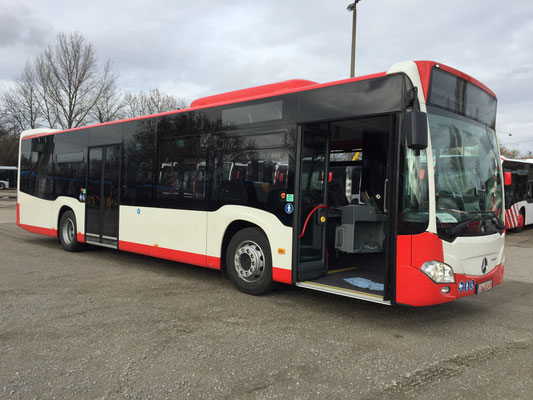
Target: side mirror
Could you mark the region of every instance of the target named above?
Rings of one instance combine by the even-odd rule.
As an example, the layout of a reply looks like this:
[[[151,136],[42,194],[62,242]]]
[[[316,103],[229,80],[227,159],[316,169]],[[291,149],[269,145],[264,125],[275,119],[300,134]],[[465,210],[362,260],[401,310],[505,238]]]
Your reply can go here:
[[[512,183],[512,173],[508,171],[505,171],[504,174],[504,185],[507,186],[511,185]]]
[[[410,149],[417,150],[423,150],[427,148],[428,140],[427,114],[423,112],[414,110],[409,110],[404,112],[403,128],[407,141],[407,145]]]

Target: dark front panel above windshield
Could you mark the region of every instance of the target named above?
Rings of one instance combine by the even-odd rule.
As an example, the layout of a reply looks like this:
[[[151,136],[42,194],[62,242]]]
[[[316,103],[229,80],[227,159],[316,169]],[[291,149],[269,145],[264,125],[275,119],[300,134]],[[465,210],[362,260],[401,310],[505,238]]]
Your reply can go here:
[[[313,90],[300,92],[299,117],[299,122],[309,122],[366,115],[390,113],[404,109],[408,102],[407,92],[413,87],[410,81],[404,74],[392,74],[386,76],[347,83],[340,85],[329,86]]]
[[[430,88],[428,101],[428,105],[432,105],[477,121],[489,126],[494,129],[495,128],[496,108],[496,98],[470,82],[435,67],[432,71]]]

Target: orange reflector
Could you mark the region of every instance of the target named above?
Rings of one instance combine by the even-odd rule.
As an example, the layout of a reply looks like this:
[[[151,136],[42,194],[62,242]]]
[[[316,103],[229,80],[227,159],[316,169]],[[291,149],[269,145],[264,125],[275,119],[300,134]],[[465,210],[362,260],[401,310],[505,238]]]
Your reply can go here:
[[[325,216],[321,216],[320,219],[320,220],[323,224],[326,220],[326,217]]]
[[[278,254],[283,254],[281,255],[285,254],[285,249],[281,248],[278,248]]]
[[[158,247],[158,244],[154,244],[154,247]]]

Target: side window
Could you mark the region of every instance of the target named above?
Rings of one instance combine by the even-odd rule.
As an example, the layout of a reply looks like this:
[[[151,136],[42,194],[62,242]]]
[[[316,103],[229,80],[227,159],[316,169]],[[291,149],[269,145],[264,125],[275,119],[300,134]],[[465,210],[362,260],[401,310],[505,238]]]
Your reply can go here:
[[[85,174],[86,166],[84,156],[84,152],[79,152],[65,153],[56,155],[55,173],[54,177],[55,191],[56,196],[65,196],[77,198],[81,191],[81,189],[85,187]]]
[[[45,199],[54,199],[53,180],[53,146],[54,134],[42,137],[24,140],[23,151],[24,155],[22,159],[21,171],[22,179],[21,190],[31,195]],[[29,146],[25,142],[29,142]]]
[[[158,142],[157,169],[157,184],[156,197],[158,204],[166,206],[171,206],[180,208],[201,209],[203,203],[199,200],[204,200],[206,196],[205,173],[206,164],[199,135],[185,136],[163,139]]]
[[[530,180],[528,183],[527,196],[527,200],[529,203],[533,203],[533,180]]]
[[[20,190],[25,193],[32,194],[32,178],[31,155],[31,139],[21,140],[21,149],[20,172]]]
[[[131,121],[124,124],[123,129],[123,139],[124,143],[123,152],[123,165],[121,203],[127,205],[149,206],[153,204],[154,174],[153,167],[155,152],[155,124],[153,119],[144,119],[146,120]]]
[[[158,120],[157,134],[158,138],[157,145],[156,183],[155,200],[159,206],[166,207],[198,210],[205,209],[207,190],[206,180],[208,175],[206,161],[207,135],[203,130],[205,123],[203,114],[193,112],[164,116]]]
[[[281,217],[286,218],[282,193],[292,194],[294,185],[294,159],[289,142],[290,133],[286,130],[259,133],[250,131],[240,131],[220,132],[216,134],[216,151],[211,152],[213,165],[212,190],[211,200],[214,208],[227,204],[235,204],[251,206],[275,213]]]

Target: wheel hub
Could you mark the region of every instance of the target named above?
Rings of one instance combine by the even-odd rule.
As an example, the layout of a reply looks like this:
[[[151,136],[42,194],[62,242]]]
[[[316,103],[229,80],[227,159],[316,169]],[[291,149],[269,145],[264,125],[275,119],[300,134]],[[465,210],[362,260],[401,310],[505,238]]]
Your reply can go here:
[[[260,278],[264,270],[265,264],[265,258],[262,250],[255,242],[247,241],[239,245],[235,254],[234,261],[236,270],[242,279],[249,282],[253,282]]]
[[[65,222],[62,234],[63,234],[63,239],[65,243],[69,244],[73,242],[75,232],[74,225],[73,221],[69,218]]]

